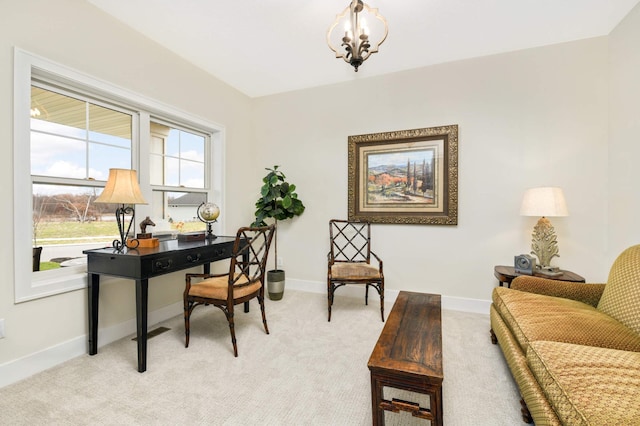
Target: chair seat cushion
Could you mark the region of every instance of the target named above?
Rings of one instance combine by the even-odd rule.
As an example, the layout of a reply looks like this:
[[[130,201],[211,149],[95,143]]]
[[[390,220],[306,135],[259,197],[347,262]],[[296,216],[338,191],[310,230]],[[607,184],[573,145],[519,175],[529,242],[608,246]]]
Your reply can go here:
[[[540,341],[531,343],[527,352],[527,362],[562,424],[573,425],[623,425],[640,424],[640,353],[556,342]]]
[[[226,300],[228,295],[228,275],[216,277],[206,279],[198,283],[192,285],[189,290],[189,295],[191,296],[222,300]],[[257,291],[263,284],[259,281],[258,281],[249,285],[239,287],[238,285],[249,282],[246,277],[242,277],[236,284],[233,293],[233,298],[236,299],[244,297]]]
[[[331,267],[331,277],[335,280],[359,280],[375,278],[380,278],[380,273],[378,268],[366,263],[358,262],[336,262]]]
[[[516,339],[523,352],[526,353],[529,342],[544,340],[579,344],[640,352],[640,337],[631,330],[613,318],[584,303],[568,299],[520,291],[502,287],[495,287],[493,293],[493,301],[496,308]]]

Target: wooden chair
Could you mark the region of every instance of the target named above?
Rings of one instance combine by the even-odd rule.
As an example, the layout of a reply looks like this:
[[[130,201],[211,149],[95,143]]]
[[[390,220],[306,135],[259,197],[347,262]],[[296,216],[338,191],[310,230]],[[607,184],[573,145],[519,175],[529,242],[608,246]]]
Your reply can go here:
[[[264,280],[268,253],[275,227],[273,225],[262,227],[243,227],[238,230],[233,248],[229,271],[225,274],[186,274],[186,285],[184,293],[185,347],[189,346],[190,324],[190,317],[194,308],[199,305],[212,305],[221,309],[225,314],[228,321],[235,358],[238,354],[234,327],[234,306],[248,301],[257,297],[261,310],[263,323],[266,334],[269,334],[265,313],[264,302]]]
[[[373,287],[380,294],[380,302],[381,318],[384,323],[384,285],[383,262],[376,254],[371,251],[370,232],[370,222],[365,222],[338,220],[334,219],[329,221],[331,247],[328,256],[328,321],[330,321],[334,294],[336,289],[347,284],[364,284],[366,288],[365,293],[365,304],[368,305],[368,299],[369,287]],[[371,264],[372,256],[377,260],[377,267]]]

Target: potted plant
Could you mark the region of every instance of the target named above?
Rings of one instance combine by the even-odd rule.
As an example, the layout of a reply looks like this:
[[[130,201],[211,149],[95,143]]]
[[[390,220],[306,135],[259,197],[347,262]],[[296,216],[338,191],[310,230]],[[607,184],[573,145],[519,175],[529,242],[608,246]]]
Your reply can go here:
[[[286,182],[286,176],[279,170],[277,164],[272,169],[266,168],[269,172],[263,179],[263,185],[261,188],[261,195],[256,203],[255,220],[251,226],[263,226],[267,225],[264,219],[273,218],[275,221],[274,250],[275,254],[274,259],[274,269],[267,272],[267,285],[269,298],[273,300],[279,300],[283,297],[285,278],[285,272],[277,267],[278,258],[277,245],[277,227],[278,221],[290,219],[303,213],[306,208],[295,192],[296,186]]]

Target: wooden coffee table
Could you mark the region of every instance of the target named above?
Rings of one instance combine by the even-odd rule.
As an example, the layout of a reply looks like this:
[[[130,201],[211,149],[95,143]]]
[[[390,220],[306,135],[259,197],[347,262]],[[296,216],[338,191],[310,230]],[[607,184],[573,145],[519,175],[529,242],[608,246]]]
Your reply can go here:
[[[443,425],[442,392],[443,371],[442,354],[441,308],[441,295],[436,295],[401,291],[398,296],[370,358],[368,364],[371,376],[373,420],[373,425],[384,425],[384,410],[393,412],[408,411],[415,417],[429,420],[436,425]],[[422,407],[417,403],[393,398],[391,401],[384,398],[383,387],[389,387],[429,395],[429,408]]]

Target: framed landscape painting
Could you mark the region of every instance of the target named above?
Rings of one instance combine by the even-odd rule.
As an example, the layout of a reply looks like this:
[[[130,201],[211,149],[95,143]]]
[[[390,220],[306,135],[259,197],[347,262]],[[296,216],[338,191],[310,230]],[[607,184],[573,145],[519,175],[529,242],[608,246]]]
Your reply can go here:
[[[348,220],[364,220],[374,223],[457,225],[458,205],[458,125],[450,125],[437,127],[352,136],[348,137],[348,199]]]

